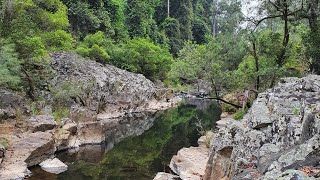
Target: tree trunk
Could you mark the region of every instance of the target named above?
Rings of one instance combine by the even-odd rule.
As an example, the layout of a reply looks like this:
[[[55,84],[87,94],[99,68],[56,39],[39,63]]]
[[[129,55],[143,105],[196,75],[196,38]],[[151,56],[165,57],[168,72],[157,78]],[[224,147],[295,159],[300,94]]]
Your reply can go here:
[[[167,0],[167,15],[169,19],[170,16],[170,0]]]
[[[283,4],[284,8],[282,15],[283,15],[284,25],[283,43],[282,44],[281,51],[277,59],[277,62],[280,68],[285,62],[286,48],[287,48],[289,41],[289,30],[288,21],[289,15],[288,4],[286,0],[283,0]]]
[[[25,68],[23,67],[22,66],[22,71],[25,76],[25,77],[27,84],[28,88],[27,90],[27,94],[30,99],[32,99],[32,101],[35,101],[34,91],[34,87],[32,79],[29,75]]]
[[[213,0],[213,7],[214,5],[213,9],[212,24],[212,35],[215,37],[216,36],[218,32],[216,31],[218,31],[217,28],[217,9],[218,11],[217,4],[218,6],[217,0]]]
[[[317,31],[318,27],[317,26],[318,23],[317,22],[318,15],[317,10],[318,12],[318,6],[319,0],[310,0],[309,4],[310,8],[309,17],[309,25],[312,32],[313,32]]]
[[[256,43],[254,39],[253,41],[253,45],[252,43],[253,47],[253,55],[255,60],[256,74],[257,72],[256,83],[256,87],[255,87],[257,91],[259,91],[260,85],[260,77],[258,73],[259,73],[259,58],[257,54]]]

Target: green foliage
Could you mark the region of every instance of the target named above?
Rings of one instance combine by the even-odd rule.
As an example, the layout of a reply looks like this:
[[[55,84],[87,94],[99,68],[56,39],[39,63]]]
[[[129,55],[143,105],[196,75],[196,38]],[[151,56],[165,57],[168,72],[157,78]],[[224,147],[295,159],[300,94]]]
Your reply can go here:
[[[168,71],[170,70],[170,66],[172,61],[172,57],[169,52],[165,49],[158,46],[153,43],[148,39],[140,38],[135,38],[120,46],[120,48],[113,52],[111,56],[112,58],[112,64],[116,65],[116,66],[129,71],[137,73],[140,73],[144,75],[148,78],[152,80],[161,79],[159,80],[164,80]]]
[[[53,102],[54,107],[68,107],[75,101],[82,104],[84,106],[86,105],[86,101],[90,92],[91,92],[93,85],[94,87],[95,82],[89,82],[87,83],[79,81],[66,81],[57,86],[53,87],[49,87],[49,89],[53,96],[53,98],[54,104]]]
[[[13,89],[19,89],[19,86],[21,82],[20,74],[21,62],[18,60],[17,55],[14,48],[14,44],[11,43],[6,40],[0,38],[0,86],[5,87],[7,87]]]
[[[44,56],[48,53],[43,42],[41,37],[37,36],[33,37],[29,37],[27,36],[23,38],[22,38],[17,41],[17,50],[21,59],[32,59],[30,58],[39,59]]]
[[[45,45],[49,51],[68,51],[73,49],[75,42],[70,34],[63,30],[56,30],[58,31],[49,32],[42,34],[42,38],[44,42]]]
[[[160,4],[160,0],[127,0],[127,4],[126,15],[127,15],[126,22],[128,27],[129,35],[132,37],[145,37],[149,35],[149,36],[155,31],[157,31],[157,25],[154,19],[152,18],[155,12],[155,8]]]
[[[107,49],[111,47],[109,46],[112,46],[112,41],[106,38],[106,37],[103,32],[99,31],[98,32],[94,34],[90,34],[85,37],[84,40],[79,46],[76,51],[82,56],[84,57],[88,57],[101,63],[107,63],[110,59],[110,57],[108,53],[107,54]]]
[[[67,118],[71,115],[70,114],[69,108],[62,107],[58,107],[54,109],[53,114],[54,118],[57,123],[60,123],[61,121],[61,119],[66,118]]]
[[[128,39],[128,28],[125,23],[126,21],[125,11],[127,6],[127,2],[124,0],[109,0],[111,1],[106,1],[105,7],[106,7],[110,15],[110,17],[113,30],[114,28],[113,38],[117,41],[122,41]]]
[[[92,33],[94,33],[98,31],[102,31],[106,32],[111,28],[109,13],[104,9],[102,5],[98,3],[96,4],[89,4],[92,2],[82,1],[70,1],[64,0],[64,1],[68,7],[68,14],[71,25],[72,31],[76,34],[81,38],[84,38],[87,34]]]
[[[31,105],[31,114],[34,116],[40,115],[41,113],[41,111],[38,107],[36,102],[32,102]]]
[[[243,119],[244,115],[248,112],[245,110],[246,111],[240,110],[236,112],[233,116],[233,117],[235,120],[239,120]]]
[[[0,138],[0,144],[6,149],[8,149],[10,145],[9,140],[5,138],[1,137]]]
[[[214,82],[214,80],[218,78],[220,71],[220,63],[218,55],[220,48],[219,44],[215,43],[217,42],[213,40],[211,42],[205,45],[199,45],[188,42],[183,49],[179,52],[178,59],[172,64],[172,68],[169,74],[169,78],[173,81],[179,84],[182,83],[189,83],[199,79],[205,79],[210,82]]]
[[[178,20],[173,18],[166,18],[164,22],[162,23],[162,27],[164,30],[166,34],[169,39],[170,47],[170,51],[173,55],[177,55],[179,50],[182,48],[182,43],[180,29],[180,25]]]

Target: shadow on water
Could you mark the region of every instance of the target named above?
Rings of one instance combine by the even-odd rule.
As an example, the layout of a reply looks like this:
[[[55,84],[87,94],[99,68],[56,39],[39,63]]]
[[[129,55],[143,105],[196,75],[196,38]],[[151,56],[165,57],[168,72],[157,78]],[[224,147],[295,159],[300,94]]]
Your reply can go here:
[[[33,175],[30,179],[55,180],[53,179],[62,180],[98,180],[102,179],[113,180],[124,180],[128,179],[133,180],[149,180],[153,178],[158,171],[169,171],[168,165],[172,156],[178,152],[178,150],[184,147],[197,146],[197,141],[200,136],[196,124],[200,119],[203,126],[206,130],[213,129],[215,121],[219,120],[221,110],[216,102],[208,100],[194,100],[188,99],[178,107],[169,109],[160,113],[154,121],[152,127],[140,135],[127,137],[120,142],[115,144],[111,150],[109,144],[113,145],[113,141],[101,146],[87,146],[83,147],[77,152],[65,152],[57,154],[57,157],[63,161],[69,166],[68,171],[58,175],[53,175],[42,171],[39,167],[32,169]]]

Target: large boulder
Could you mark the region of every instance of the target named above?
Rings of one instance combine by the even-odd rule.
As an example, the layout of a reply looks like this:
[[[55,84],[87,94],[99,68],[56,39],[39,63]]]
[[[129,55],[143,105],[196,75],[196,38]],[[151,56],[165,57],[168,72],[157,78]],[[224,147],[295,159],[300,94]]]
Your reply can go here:
[[[279,84],[263,93],[259,94],[252,107],[240,122],[235,121],[230,123],[225,127],[221,127],[215,135],[213,139],[206,171],[205,179],[217,179],[217,169],[224,170],[219,174],[224,174],[226,179],[277,179],[282,176],[284,172],[289,172],[287,177],[297,177],[295,178],[303,177],[300,173],[304,167],[309,167],[317,172],[319,169],[320,158],[317,157],[320,153],[319,139],[320,131],[320,76],[312,75],[302,78],[285,78],[280,80]],[[224,150],[228,150],[227,156],[223,154]]]
[[[51,86],[57,91],[61,90],[70,85],[75,93],[79,93],[67,102],[72,106],[76,107],[73,111],[77,112],[77,109],[85,107],[88,112],[85,114],[90,114],[89,111],[96,113],[106,112],[109,113],[115,113],[121,111],[130,112],[139,107],[147,106],[149,101],[154,99],[156,90],[153,83],[142,75],[128,72],[129,71],[122,70],[111,65],[103,65],[99,63],[82,58],[76,55],[65,53],[55,53],[51,55],[52,59],[52,67],[56,73],[55,78],[50,81]],[[85,119],[97,118],[93,116],[87,117]]]
[[[171,160],[170,164],[170,168],[177,174],[178,174],[181,179],[186,180],[201,180],[203,175],[205,174],[205,171],[206,163],[208,160],[208,152],[209,154],[208,148],[202,147],[191,147],[189,148],[184,148],[180,150],[179,151]]]

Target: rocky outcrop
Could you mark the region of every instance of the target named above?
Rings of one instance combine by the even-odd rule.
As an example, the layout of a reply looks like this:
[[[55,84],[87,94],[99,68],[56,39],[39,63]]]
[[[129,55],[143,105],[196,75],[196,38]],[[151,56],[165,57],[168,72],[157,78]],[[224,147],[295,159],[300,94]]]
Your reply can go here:
[[[244,117],[242,121],[234,121],[221,128],[214,136],[210,150],[210,155],[204,179],[289,179],[293,177],[300,179],[307,176],[311,178],[317,177],[320,169],[319,162],[320,146],[319,142],[320,130],[320,76],[310,75],[304,78],[288,78],[282,79],[278,85],[272,89],[260,94],[249,111]],[[305,168],[311,169],[307,172]]]
[[[85,107],[84,111],[85,111],[84,115],[88,115],[88,111],[94,112],[93,115],[101,112],[110,113],[128,112],[135,111],[140,107],[148,106],[149,101],[154,100],[155,98],[156,89],[153,83],[140,74],[135,74],[115,67],[110,65],[105,65],[79,57],[79,56],[66,53],[55,53],[51,55],[52,59],[52,67],[56,72],[55,78],[51,80],[50,84],[57,90],[62,89],[62,90],[69,86],[73,86],[75,95],[68,103],[73,106],[73,111],[77,114]],[[157,96],[161,96],[158,93]]]
[[[59,174],[65,171],[67,171],[68,168],[69,167],[58,159],[56,158],[52,159],[48,159],[39,164],[41,168],[42,169],[47,172],[49,172],[55,174]]]

